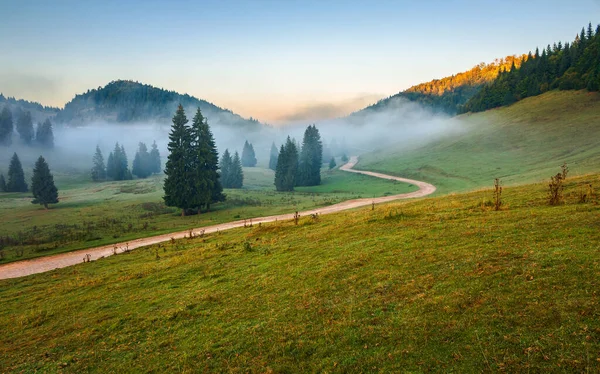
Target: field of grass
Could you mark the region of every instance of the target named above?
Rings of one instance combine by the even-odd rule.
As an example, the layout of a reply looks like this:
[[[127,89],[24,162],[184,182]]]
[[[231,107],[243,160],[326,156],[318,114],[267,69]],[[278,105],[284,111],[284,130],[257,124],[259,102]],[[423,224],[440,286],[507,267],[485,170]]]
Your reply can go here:
[[[444,138],[417,149],[403,148],[394,148],[363,155],[357,169],[377,171],[429,182],[438,187],[438,193],[464,191],[492,185],[494,178],[501,178],[507,186],[540,181],[557,173],[560,165],[564,162],[568,164],[572,175],[583,174],[600,170],[600,94],[581,91],[553,91],[540,96],[528,98],[510,106],[482,113],[462,115],[457,118],[464,127],[464,132]]]
[[[163,203],[162,177],[156,176],[143,180],[103,183],[91,183],[81,175],[57,174],[60,203],[52,206],[48,211],[31,203],[30,194],[0,194],[0,245],[1,263],[130,240],[132,239],[242,219],[285,213],[333,204],[345,200],[362,197],[374,197],[408,192],[416,190],[415,186],[335,170],[322,172],[323,182],[320,186],[299,188],[295,193],[279,193],[274,191],[272,170],[259,168],[246,168],[245,173],[245,188],[241,190],[226,190],[227,201],[213,206],[213,212],[180,218],[179,210],[167,207]]]
[[[454,372],[600,372],[600,201],[597,194],[589,202],[579,203],[579,192],[589,184],[600,192],[600,174],[568,179],[565,204],[553,207],[546,204],[546,183],[507,188],[503,192],[504,210],[490,210],[491,190],[383,205],[314,219],[304,216],[296,227],[293,222],[278,222],[145,248],[93,262],[23,278],[0,281],[0,372],[175,372],[416,372],[431,371]]]

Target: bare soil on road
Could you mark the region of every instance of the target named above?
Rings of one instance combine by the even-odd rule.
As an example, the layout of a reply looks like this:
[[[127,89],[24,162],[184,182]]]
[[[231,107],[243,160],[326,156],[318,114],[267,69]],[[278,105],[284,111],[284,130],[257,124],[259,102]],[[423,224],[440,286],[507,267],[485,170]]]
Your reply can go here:
[[[213,233],[230,229],[242,227],[250,223],[255,224],[294,219],[295,212],[281,215],[269,216],[237,221],[166,234],[133,240],[126,242],[54,255],[50,256],[15,262],[0,266],[0,279],[15,278],[40,273],[81,263],[85,260],[93,261],[132,249],[168,241],[172,239],[181,239],[189,236],[190,232],[194,235]],[[389,202],[396,200],[422,197],[435,193],[436,187],[428,183],[384,174],[352,169],[358,161],[358,157],[354,156],[344,165],[339,170],[367,175],[379,178],[398,181],[415,185],[420,189],[414,192],[375,198],[354,199],[325,207],[299,212],[299,216],[330,214],[373,204]]]

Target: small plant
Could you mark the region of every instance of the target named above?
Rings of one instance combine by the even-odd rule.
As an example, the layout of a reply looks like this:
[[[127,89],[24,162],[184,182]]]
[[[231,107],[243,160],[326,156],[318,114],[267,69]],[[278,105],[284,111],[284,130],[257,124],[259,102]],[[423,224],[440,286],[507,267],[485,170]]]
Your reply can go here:
[[[247,242],[244,242],[243,247],[244,251],[247,252],[253,252],[253,249],[251,243],[249,241],[245,241]]]
[[[88,264],[91,260],[91,256],[90,254],[86,254],[83,258],[83,262],[85,263],[88,262]]]
[[[156,260],[160,260],[159,251],[159,246],[158,246],[156,247],[155,248],[155,258]]]
[[[494,183],[494,191],[493,195],[494,201],[494,210],[498,212],[501,208],[502,202],[501,197],[502,193],[502,189],[501,182],[499,178],[495,178]]]
[[[589,202],[594,195],[594,192],[592,184],[588,184],[584,189],[584,187],[580,187],[579,198],[579,203],[584,203]]]
[[[311,214],[311,219],[312,217],[313,221],[318,222],[319,220],[319,214],[317,213],[313,213],[315,214]]]
[[[558,205],[563,202],[563,193],[564,187],[563,183],[564,181],[563,177],[563,173],[558,173],[554,176],[552,176],[549,184],[548,203],[553,206]]]
[[[297,210],[294,215],[294,221],[295,225],[298,225],[299,220],[300,216]]]
[[[371,205],[371,206],[372,209],[370,210],[374,211],[375,207],[375,202],[373,201]]]
[[[566,180],[569,169],[566,163],[563,163],[561,166],[561,172],[563,182],[565,180]]]
[[[112,250],[113,254],[113,255],[117,255],[117,247],[115,244],[113,247],[113,252]]]

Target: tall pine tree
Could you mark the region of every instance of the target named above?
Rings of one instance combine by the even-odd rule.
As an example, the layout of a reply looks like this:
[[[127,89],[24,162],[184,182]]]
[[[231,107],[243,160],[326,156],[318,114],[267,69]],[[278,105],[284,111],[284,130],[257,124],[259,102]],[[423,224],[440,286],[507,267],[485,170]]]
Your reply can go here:
[[[22,111],[19,116],[17,120],[16,129],[19,134],[22,141],[26,144],[31,144],[34,137],[34,131],[32,119],[30,111]]]
[[[152,145],[152,147],[150,153],[151,171],[156,174],[160,173],[162,169],[161,162],[160,153],[157,146],[156,141],[154,141]]]
[[[17,154],[15,152],[11,159],[8,172],[8,178],[6,190],[8,192],[28,192],[28,186],[25,180],[23,169],[20,161]]]
[[[106,173],[107,175],[106,168],[104,162],[103,156],[99,147],[100,146],[96,146],[96,151],[93,158],[93,166],[91,170],[91,176],[93,181],[102,181],[106,180]]]
[[[152,174],[153,167],[150,154],[147,149],[147,147],[144,142],[140,142],[138,150],[134,158],[132,166],[132,174],[140,178],[145,178]]]
[[[244,179],[240,156],[236,150],[232,160],[231,173],[230,172],[231,178],[231,188],[239,189],[243,187],[243,181]]]
[[[115,179],[116,165],[115,167],[114,154],[110,152],[107,160],[106,169],[106,175],[108,179],[110,179],[114,180]]]
[[[220,167],[221,183],[224,188],[232,188],[232,158],[230,153],[228,149],[226,149],[222,155],[220,162]]]
[[[257,160],[255,156],[255,152],[252,144],[247,141],[245,141],[244,146],[242,152],[241,160],[243,168],[244,167],[252,167],[256,166],[257,162]]]
[[[269,168],[273,170],[276,170],[278,154],[279,154],[274,142],[273,141],[270,151]]]
[[[293,191],[294,187],[296,184],[296,180],[298,165],[298,153],[296,144],[288,137],[285,144],[281,146],[278,159],[275,175],[275,186],[277,191]]]
[[[53,132],[52,125],[49,119],[46,119],[43,123],[39,123],[37,127],[36,134],[36,142],[44,147],[49,148],[54,148],[54,137]]]
[[[44,158],[41,155],[34,166],[31,187],[34,198],[32,202],[34,204],[38,204],[43,205],[45,209],[48,209],[48,204],[54,204],[58,203],[58,194],[57,189],[54,183],[53,176],[50,172],[49,167]]]
[[[5,179],[3,174],[0,174],[0,192],[7,192],[7,187]]]
[[[12,135],[14,127],[13,126],[13,118],[12,113],[6,105],[0,113],[0,145],[8,146],[12,144]]]
[[[298,177],[296,182],[298,186],[313,186],[321,184],[320,170],[322,165],[322,158],[323,148],[319,132],[315,125],[307,127],[304,134],[298,169]]]

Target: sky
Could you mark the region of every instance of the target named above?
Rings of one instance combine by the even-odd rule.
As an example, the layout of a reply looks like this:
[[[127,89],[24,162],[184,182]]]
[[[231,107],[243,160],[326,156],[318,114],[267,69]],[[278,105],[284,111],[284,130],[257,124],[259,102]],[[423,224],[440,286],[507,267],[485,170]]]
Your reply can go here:
[[[0,91],[5,95],[39,102],[45,105],[62,107],[77,94],[118,79],[128,79],[195,96],[245,116],[276,124],[302,120],[315,120],[345,115],[416,84],[467,70],[479,63],[514,54],[521,54],[558,41],[571,41],[583,25],[600,23],[600,0],[459,1],[455,0],[402,1],[272,0],[168,1],[146,0],[27,1],[0,0]]]

